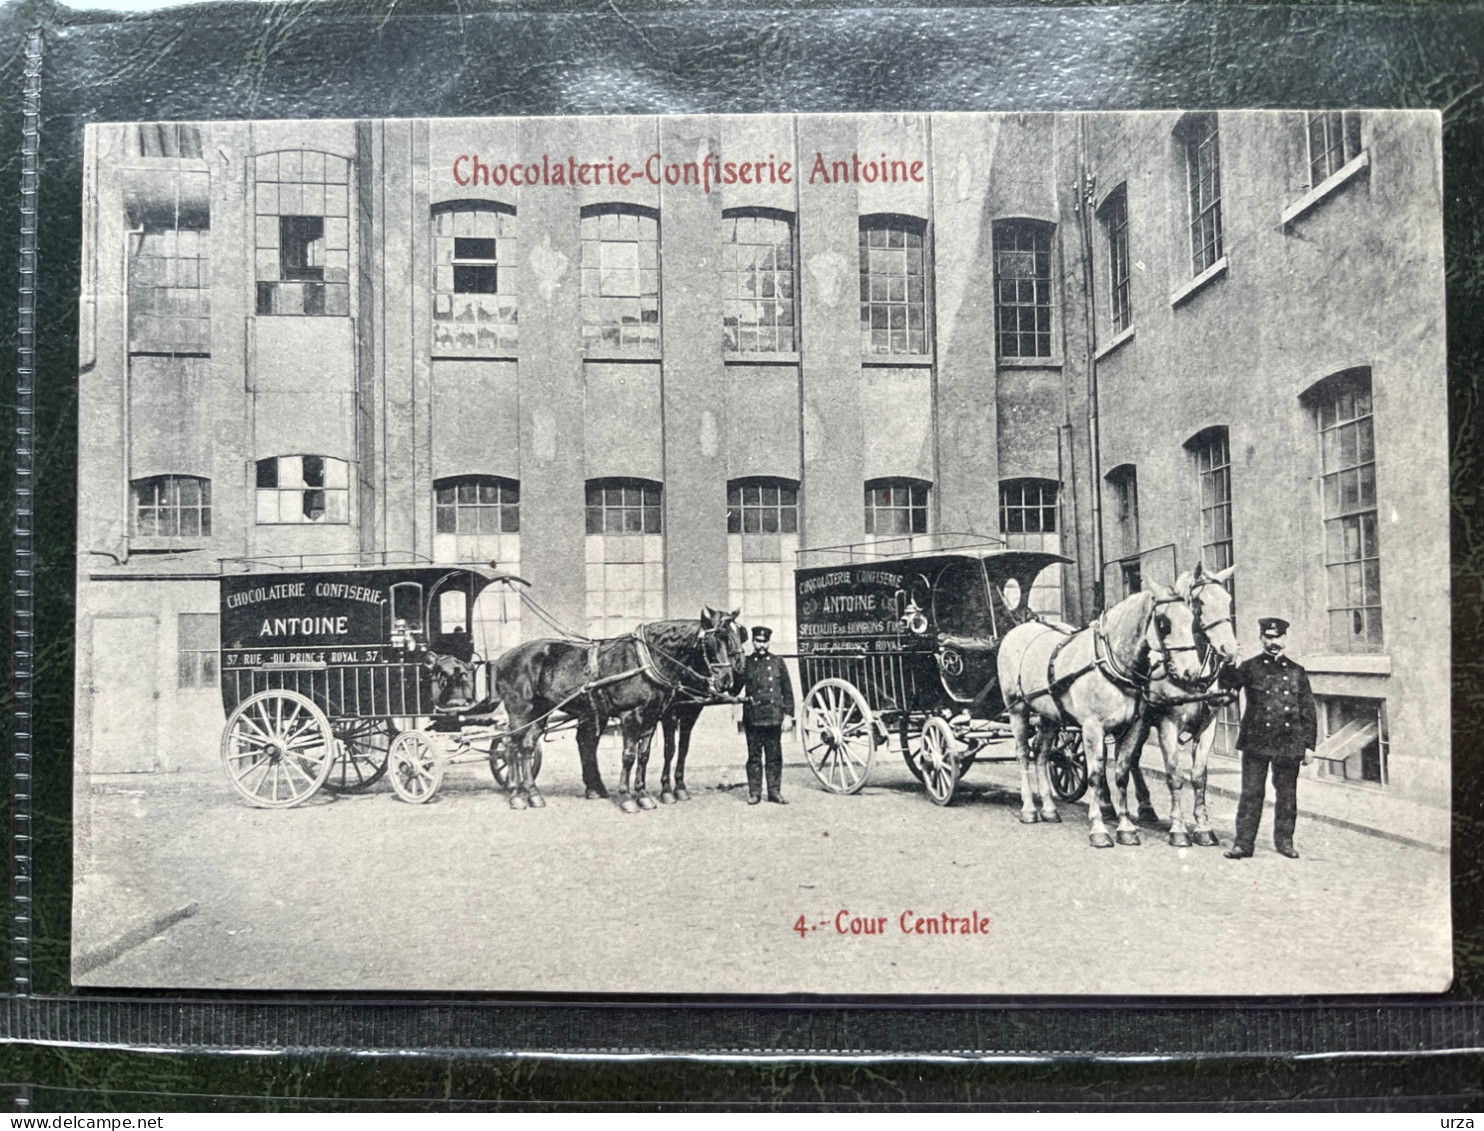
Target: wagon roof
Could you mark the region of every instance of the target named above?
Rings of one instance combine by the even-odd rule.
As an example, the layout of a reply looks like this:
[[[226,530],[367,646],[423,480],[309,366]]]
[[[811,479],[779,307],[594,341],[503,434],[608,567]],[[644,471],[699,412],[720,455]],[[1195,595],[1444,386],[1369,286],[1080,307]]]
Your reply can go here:
[[[797,569],[797,575],[802,578],[853,568],[878,568],[912,570],[920,572],[935,571],[952,562],[974,561],[983,562],[987,575],[993,579],[1022,577],[1056,563],[1071,564],[1073,560],[1062,555],[1043,551],[1001,549],[976,552],[942,552],[877,558]]]
[[[415,581],[424,580],[431,576],[442,577],[452,573],[463,573],[480,579],[485,584],[508,580],[528,585],[523,577],[476,563],[441,563],[423,562],[367,565],[345,564],[306,566],[278,562],[271,559],[222,559],[222,583],[240,583],[251,579],[258,584],[350,575],[382,575],[390,583],[400,580]]]

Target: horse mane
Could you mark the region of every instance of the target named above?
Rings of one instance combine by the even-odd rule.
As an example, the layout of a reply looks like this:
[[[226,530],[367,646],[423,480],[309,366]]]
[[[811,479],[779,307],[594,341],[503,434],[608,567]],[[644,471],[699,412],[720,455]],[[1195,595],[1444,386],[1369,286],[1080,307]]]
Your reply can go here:
[[[1155,596],[1146,590],[1142,590],[1124,599],[1103,613],[1102,619],[1104,634],[1112,654],[1118,661],[1126,665],[1133,663],[1137,657],[1153,610]]]
[[[643,637],[650,647],[654,663],[660,672],[668,678],[674,680],[682,676],[689,676],[692,681],[706,672],[705,657],[701,647],[701,626],[699,620],[666,620],[645,623],[641,626]],[[686,668],[683,673],[676,668]]]

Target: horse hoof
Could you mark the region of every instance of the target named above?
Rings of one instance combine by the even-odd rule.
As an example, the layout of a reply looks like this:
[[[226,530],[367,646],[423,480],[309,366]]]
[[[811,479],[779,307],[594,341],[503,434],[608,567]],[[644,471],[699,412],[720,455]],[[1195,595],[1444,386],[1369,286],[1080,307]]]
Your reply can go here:
[[[602,799],[608,799],[608,794],[605,789],[589,787],[586,791],[585,797],[589,800]]]
[[[1189,837],[1183,832],[1179,832],[1171,831],[1168,835],[1168,843],[1170,846],[1182,848],[1190,846],[1191,842]]]
[[[667,790],[661,792],[659,798],[659,802],[664,805],[671,805],[675,803],[677,799],[675,794]]]
[[[529,802],[524,796],[517,795],[509,797],[509,805],[512,810],[520,811],[529,808]]]
[[[1043,812],[1040,816],[1041,821],[1047,823],[1061,823],[1062,819],[1059,812],[1051,811],[1053,812]]]
[[[620,802],[620,810],[625,813],[636,813],[640,811],[640,807],[637,801],[631,798],[626,798]]]
[[[1116,840],[1117,844],[1127,846],[1136,846],[1141,844],[1140,836],[1137,831],[1129,831],[1119,830],[1116,835]]]
[[[1114,843],[1112,838],[1105,832],[1103,833],[1091,833],[1088,838],[1091,847],[1100,849],[1113,847]]]
[[[646,794],[638,797],[638,805],[641,810],[652,810],[657,808],[657,802],[650,796]]]
[[[1152,806],[1145,805],[1139,807],[1136,819],[1139,824],[1154,824],[1158,823],[1159,819],[1158,815]]]
[[[1193,841],[1195,845],[1208,847],[1215,846],[1219,846],[1219,839],[1214,830],[1197,830],[1194,835]]]
[[[1019,817],[1020,823],[1028,825],[1038,823],[1041,819],[1039,813],[1033,812],[1022,812]]]
[[[691,796],[687,790],[683,787],[677,787],[674,794],[675,799],[682,802],[691,800]]]
[[[529,798],[529,806],[532,808],[545,808],[547,803],[543,795],[536,793],[532,793]]]

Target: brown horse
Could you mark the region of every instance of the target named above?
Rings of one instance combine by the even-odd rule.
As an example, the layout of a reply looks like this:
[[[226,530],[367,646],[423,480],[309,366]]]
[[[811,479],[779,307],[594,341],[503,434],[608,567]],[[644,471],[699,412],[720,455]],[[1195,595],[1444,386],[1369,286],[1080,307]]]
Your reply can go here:
[[[1046,757],[1056,734],[1069,720],[1081,726],[1088,767],[1089,842],[1096,848],[1114,845],[1104,825],[1099,798],[1105,787],[1105,734],[1118,736],[1114,787],[1111,792],[1119,844],[1139,844],[1138,832],[1124,807],[1135,742],[1140,739],[1143,697],[1156,662],[1180,679],[1192,678],[1196,670],[1193,612],[1172,589],[1160,587],[1131,595],[1102,614],[1091,626],[1079,631],[1039,621],[1028,621],[1009,630],[997,648],[998,675],[1016,742],[1021,781],[1023,823],[1060,820],[1050,788]],[[1036,748],[1036,790],[1031,784],[1029,739],[1033,729],[1038,732]],[[1041,810],[1036,811],[1035,793],[1041,796]]]
[[[512,809],[545,805],[532,774],[536,746],[553,717],[575,718],[584,784],[588,798],[608,797],[596,759],[603,723],[616,716],[624,738],[620,809],[630,813],[655,807],[645,782],[649,749],[657,723],[676,699],[710,698],[726,694],[740,680],[744,663],[742,630],[735,611],[728,614],[706,607],[697,621],[672,620],[644,624],[624,637],[583,643],[553,639],[533,640],[508,650],[495,665],[495,687],[508,716],[511,765],[508,782]]]

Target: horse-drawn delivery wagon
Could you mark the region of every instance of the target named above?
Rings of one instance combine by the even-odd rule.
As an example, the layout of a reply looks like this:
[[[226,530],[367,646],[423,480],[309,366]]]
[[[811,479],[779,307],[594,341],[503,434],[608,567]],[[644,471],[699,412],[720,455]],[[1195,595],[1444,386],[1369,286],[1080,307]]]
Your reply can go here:
[[[481,656],[475,605],[481,593],[492,584],[525,585],[520,578],[478,566],[420,564],[295,570],[263,567],[264,563],[224,562],[224,571],[239,566],[248,572],[224,572],[220,583],[221,689],[227,720],[222,740],[222,758],[233,787],[252,805],[292,807],[324,788],[340,793],[364,791],[389,772],[392,788],[406,800],[424,800],[437,786],[429,774],[441,775],[442,759],[433,758],[410,735],[479,703],[490,691],[490,664]],[[479,757],[492,757],[497,743]]]
[[[1009,629],[1036,616],[1029,604],[1034,581],[1044,569],[1069,560],[1053,553],[1009,549],[981,539],[963,539],[954,548],[879,557],[880,546],[849,546],[806,551],[809,560],[825,562],[798,569],[795,576],[799,666],[806,692],[800,716],[805,754],[812,771],[828,791],[853,794],[866,783],[876,748],[895,746],[935,803],[948,805],[965,770],[977,759],[1013,760],[1013,744],[998,753],[989,744],[1008,736],[996,670],[997,645]],[[1050,759],[1052,786],[1063,800],[1074,801],[1085,791],[1087,779],[1078,731],[1064,731]]]

